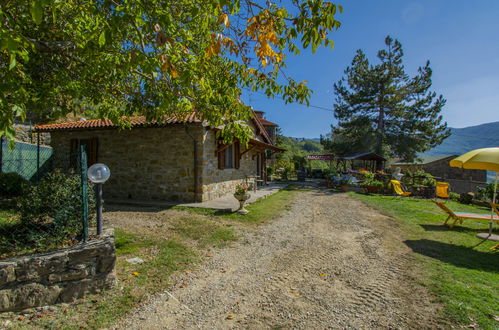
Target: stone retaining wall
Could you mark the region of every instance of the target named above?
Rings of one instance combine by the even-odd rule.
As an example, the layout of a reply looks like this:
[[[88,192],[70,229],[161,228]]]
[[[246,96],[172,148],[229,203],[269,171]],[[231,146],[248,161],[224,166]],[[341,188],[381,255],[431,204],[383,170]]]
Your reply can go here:
[[[104,289],[109,289],[114,285],[116,278],[114,271],[116,257],[115,252],[113,231],[108,230],[102,238],[89,241],[69,248],[61,249],[45,253],[16,257],[0,261],[0,312],[17,310],[66,302],[71,302],[89,293],[96,293]]]
[[[34,128],[30,125],[18,124],[14,124],[15,134],[15,140],[18,141],[33,144],[37,144],[37,137],[36,133],[33,133]],[[50,133],[40,133],[40,145],[50,145]]]

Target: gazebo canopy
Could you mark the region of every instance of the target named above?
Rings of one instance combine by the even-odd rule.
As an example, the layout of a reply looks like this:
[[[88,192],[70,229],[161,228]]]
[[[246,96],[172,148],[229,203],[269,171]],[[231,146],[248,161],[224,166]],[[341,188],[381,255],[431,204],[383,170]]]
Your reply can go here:
[[[359,153],[338,157],[339,159],[348,160],[356,160],[375,161],[385,161],[387,160],[383,157],[375,153],[371,152],[362,152],[364,153]]]

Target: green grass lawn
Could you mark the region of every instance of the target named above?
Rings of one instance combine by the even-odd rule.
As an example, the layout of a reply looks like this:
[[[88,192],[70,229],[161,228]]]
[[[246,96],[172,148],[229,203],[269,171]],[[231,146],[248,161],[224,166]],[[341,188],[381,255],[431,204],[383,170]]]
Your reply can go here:
[[[452,229],[442,225],[447,216],[435,205],[431,201],[412,198],[400,198],[389,196],[356,194],[352,195],[369,205],[398,220],[405,232],[405,244],[418,254],[427,277],[423,281],[440,300],[444,307],[444,316],[456,323],[463,326],[478,324],[481,328],[492,329],[499,329],[499,303],[499,252],[493,252],[489,248],[498,243],[487,241],[477,245],[482,241],[474,236],[488,230],[488,222],[468,220]],[[451,210],[478,213],[490,213],[490,209],[461,204],[450,200],[447,205]],[[499,234],[497,228],[494,233]]]

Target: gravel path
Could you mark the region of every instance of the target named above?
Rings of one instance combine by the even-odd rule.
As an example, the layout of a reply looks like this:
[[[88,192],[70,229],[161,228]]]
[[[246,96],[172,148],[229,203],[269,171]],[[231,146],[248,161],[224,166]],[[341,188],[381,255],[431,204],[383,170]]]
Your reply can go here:
[[[242,239],[231,247],[220,250],[196,271],[180,274],[174,280],[176,284],[166,292],[156,297],[124,320],[115,328],[146,329],[240,329],[283,328],[306,329],[343,328],[439,328],[439,320],[435,318],[439,307],[431,301],[432,297],[417,282],[417,262],[402,241],[400,230],[395,221],[376,212],[346,194],[334,194],[319,190],[301,193],[289,210],[269,224],[244,233]]]

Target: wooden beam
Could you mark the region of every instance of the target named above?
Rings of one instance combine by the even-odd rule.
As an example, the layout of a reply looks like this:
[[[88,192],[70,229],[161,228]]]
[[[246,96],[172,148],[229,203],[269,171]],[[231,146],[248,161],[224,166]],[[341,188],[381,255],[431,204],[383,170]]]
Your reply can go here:
[[[215,156],[219,155],[217,154],[223,151],[231,145],[232,144],[223,144],[225,145],[220,145],[215,151]]]
[[[256,148],[256,146],[252,145],[254,146],[252,146],[241,153],[240,154],[240,158],[246,153],[247,153]]]

